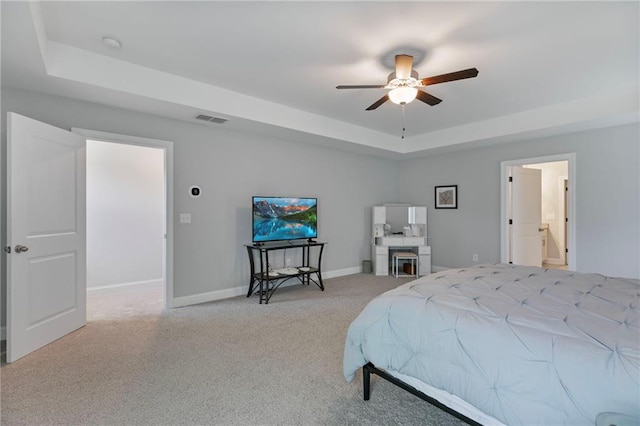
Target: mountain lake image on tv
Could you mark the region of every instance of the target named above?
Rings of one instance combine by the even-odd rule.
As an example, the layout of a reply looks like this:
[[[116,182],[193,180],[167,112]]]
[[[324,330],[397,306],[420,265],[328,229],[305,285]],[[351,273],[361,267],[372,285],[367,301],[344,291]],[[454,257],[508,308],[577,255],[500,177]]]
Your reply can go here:
[[[284,241],[298,239],[311,239],[317,237],[317,198],[260,197],[255,195],[252,200],[253,208],[253,242]]]

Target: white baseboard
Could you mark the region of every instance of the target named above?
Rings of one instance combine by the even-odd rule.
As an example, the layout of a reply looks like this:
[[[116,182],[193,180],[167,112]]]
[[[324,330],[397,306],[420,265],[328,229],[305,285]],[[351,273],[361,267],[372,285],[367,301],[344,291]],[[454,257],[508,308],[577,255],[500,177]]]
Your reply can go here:
[[[358,267],[354,267],[337,270],[327,272],[322,274],[323,278],[324,279],[328,279],[351,275],[360,273],[362,272],[362,268],[363,267],[359,266]]]
[[[565,265],[565,262],[560,258],[547,258],[543,260],[543,263],[545,263],[557,265]]]
[[[87,291],[118,288],[121,287],[125,287],[141,285],[161,284],[165,283],[163,279],[156,279],[152,280],[148,280],[131,282],[112,284],[103,286],[87,287]]]
[[[167,302],[167,308],[177,308],[202,303],[210,302],[243,295],[246,295],[248,291],[248,286],[244,285],[228,289],[220,290],[194,295],[173,298],[172,302]],[[360,273],[362,272],[362,266],[329,271],[322,274],[323,279],[328,279]],[[281,287],[286,287],[300,284],[296,281],[293,280],[283,283]]]
[[[246,285],[232,288],[187,296],[178,297],[174,297],[172,301],[167,301],[167,308],[176,308],[225,299],[242,295],[246,295],[248,288]]]
[[[435,272],[439,272],[450,269],[452,268],[436,266],[432,266],[431,268],[431,272],[433,273]]]

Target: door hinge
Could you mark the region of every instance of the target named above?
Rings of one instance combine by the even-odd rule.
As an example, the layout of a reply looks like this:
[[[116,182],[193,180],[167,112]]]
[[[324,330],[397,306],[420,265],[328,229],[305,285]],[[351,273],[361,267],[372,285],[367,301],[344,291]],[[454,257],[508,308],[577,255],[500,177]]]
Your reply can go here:
[[[565,253],[568,253],[568,248],[565,248]]]
[[[7,246],[3,248],[4,252],[8,253],[9,255],[11,252],[11,246]]]
[[[514,177],[510,176],[509,175],[508,182],[513,182],[513,178]]]
[[[510,218],[508,224],[511,225],[513,224],[513,220],[511,219]]]

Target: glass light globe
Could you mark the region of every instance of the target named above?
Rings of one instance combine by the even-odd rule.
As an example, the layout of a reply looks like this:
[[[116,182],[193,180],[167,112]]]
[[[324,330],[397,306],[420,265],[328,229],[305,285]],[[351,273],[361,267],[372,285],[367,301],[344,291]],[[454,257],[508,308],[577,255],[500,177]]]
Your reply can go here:
[[[415,99],[417,94],[418,89],[411,87],[400,87],[390,91],[388,94],[390,100],[394,103],[399,105],[403,105],[409,103]]]

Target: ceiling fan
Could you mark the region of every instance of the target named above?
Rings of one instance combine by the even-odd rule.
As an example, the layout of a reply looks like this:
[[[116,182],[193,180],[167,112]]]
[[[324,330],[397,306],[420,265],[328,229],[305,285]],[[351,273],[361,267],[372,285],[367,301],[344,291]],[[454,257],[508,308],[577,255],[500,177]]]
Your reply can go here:
[[[395,71],[388,75],[387,85],[340,85],[335,87],[338,89],[391,89],[387,94],[365,109],[368,111],[376,109],[388,100],[400,105],[404,105],[412,101],[416,98],[425,103],[432,106],[439,104],[442,100],[420,89],[425,86],[475,77],[479,74],[477,68],[471,68],[455,72],[419,79],[417,71],[412,70],[413,56],[403,54],[395,55]]]

